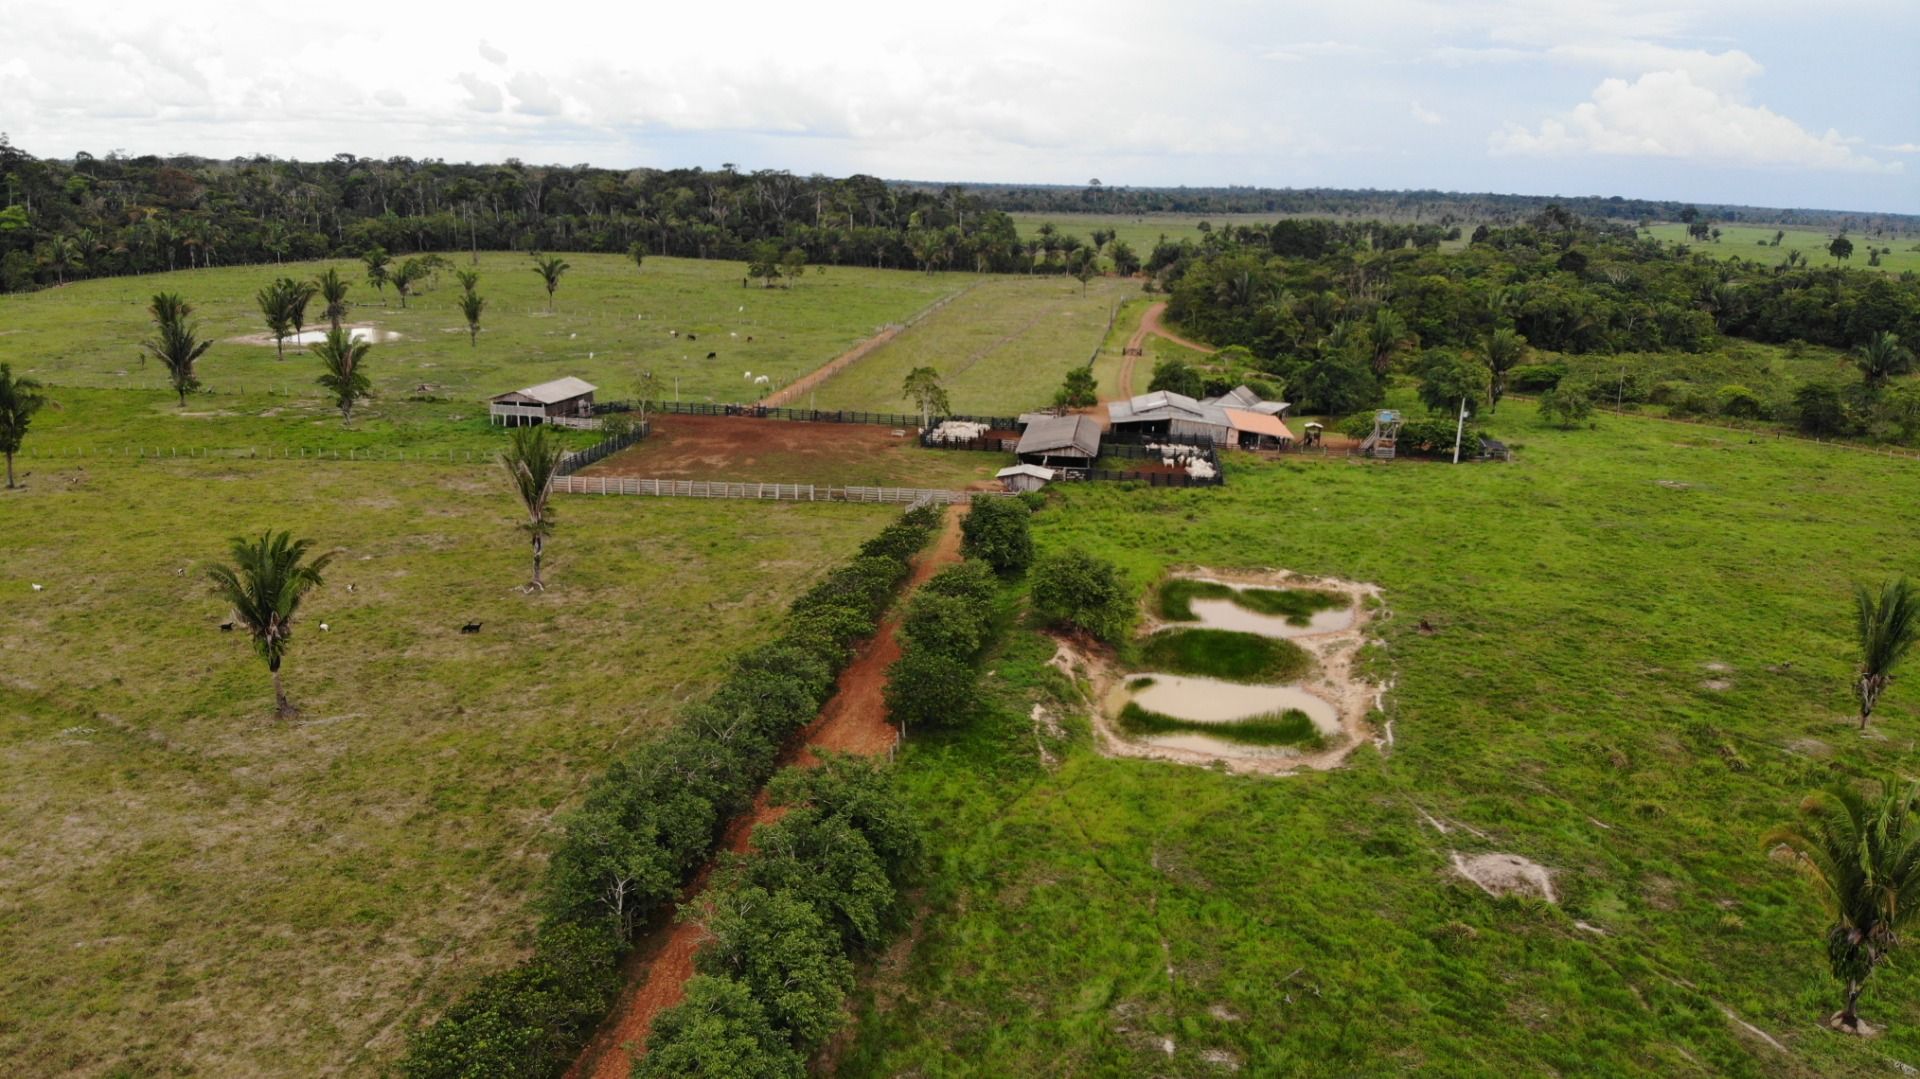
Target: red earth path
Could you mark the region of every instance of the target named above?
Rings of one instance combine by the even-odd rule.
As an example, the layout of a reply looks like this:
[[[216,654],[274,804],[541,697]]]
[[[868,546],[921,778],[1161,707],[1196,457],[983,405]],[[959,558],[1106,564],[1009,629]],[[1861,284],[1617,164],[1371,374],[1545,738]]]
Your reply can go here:
[[[1117,378],[1118,399],[1126,399],[1135,395],[1132,386],[1135,363],[1142,353],[1146,337],[1150,334],[1158,336],[1185,347],[1208,354],[1218,351],[1173,333],[1164,326],[1161,317],[1168,305],[1164,302],[1157,302],[1150,305],[1143,313],[1140,325],[1127,344],[1122,365]]]
[[[675,909],[659,918],[622,964],[627,985],[611,1013],[566,1074],[566,1079],[628,1079],[634,1060],[644,1053],[645,1040],[655,1016],[682,1000],[685,982],[694,975],[693,958],[705,935],[703,925],[675,920],[678,911],[698,901],[716,861],[709,861],[686,887]],[[834,692],[815,721],[805,728],[783,757],[782,764],[810,766],[818,763],[815,749],[874,756],[886,753],[897,743],[897,730],[889,723],[883,695],[888,667],[899,657],[898,614],[889,615],[841,673]],[[960,561],[960,519],[965,506],[951,506],[933,546],[918,557],[901,596],[908,595],[940,569]],[[751,811],[732,822],[722,841],[726,851],[745,852],[754,826],[778,819],[783,810],[769,806],[763,789]]]

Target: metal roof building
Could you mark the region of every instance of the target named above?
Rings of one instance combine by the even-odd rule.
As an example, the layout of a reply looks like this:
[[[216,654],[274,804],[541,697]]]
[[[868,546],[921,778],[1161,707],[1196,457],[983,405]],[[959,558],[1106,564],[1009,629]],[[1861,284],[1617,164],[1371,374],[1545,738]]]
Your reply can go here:
[[[1054,463],[1089,465],[1099,454],[1101,431],[1096,421],[1081,415],[1038,417],[1025,428],[1015,452],[1023,463],[1044,465]]]
[[[510,426],[533,424],[568,419],[591,418],[595,386],[576,377],[569,376],[496,396],[490,399],[490,421]]]

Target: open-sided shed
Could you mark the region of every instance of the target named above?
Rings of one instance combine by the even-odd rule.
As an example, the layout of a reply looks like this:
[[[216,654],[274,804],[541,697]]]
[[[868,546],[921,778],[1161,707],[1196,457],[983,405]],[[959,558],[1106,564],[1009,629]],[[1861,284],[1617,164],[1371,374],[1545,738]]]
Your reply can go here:
[[[1087,468],[1099,454],[1101,432],[1098,423],[1089,417],[1081,415],[1039,417],[1027,425],[1015,450],[1021,462],[1045,466],[1055,464]]]
[[[590,419],[592,415],[593,397],[596,387],[576,377],[569,376],[496,396],[490,399],[490,421],[506,426],[517,426]]]

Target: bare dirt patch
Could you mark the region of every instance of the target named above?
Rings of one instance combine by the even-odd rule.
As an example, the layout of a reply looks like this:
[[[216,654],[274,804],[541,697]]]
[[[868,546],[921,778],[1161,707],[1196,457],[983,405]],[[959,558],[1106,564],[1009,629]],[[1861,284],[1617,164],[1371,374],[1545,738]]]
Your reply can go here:
[[[1532,896],[1557,904],[1550,871],[1536,863],[1513,854],[1494,852],[1468,856],[1452,851],[1451,858],[1454,870],[1492,896]]]
[[[738,416],[693,416],[672,414],[652,416],[653,433],[639,444],[582,470],[581,476],[594,476],[783,483],[960,488],[979,480],[990,480],[995,470],[1011,460],[1011,456],[922,448],[914,431],[867,424],[818,423]]]

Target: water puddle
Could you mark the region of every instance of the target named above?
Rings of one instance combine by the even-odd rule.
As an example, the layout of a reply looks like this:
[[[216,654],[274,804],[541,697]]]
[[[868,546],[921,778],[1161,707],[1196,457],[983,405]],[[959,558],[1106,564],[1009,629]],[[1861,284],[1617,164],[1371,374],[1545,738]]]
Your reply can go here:
[[[384,330],[373,327],[348,327],[348,336],[353,343],[382,343],[398,340],[401,335],[396,332]],[[327,330],[307,330],[287,337],[286,344],[297,346],[310,346],[323,342],[327,335]],[[272,344],[271,337],[267,343]]]
[[[1121,687],[1121,707],[1129,700],[1153,712],[1178,719],[1200,723],[1224,723],[1294,709],[1304,712],[1323,736],[1333,737],[1340,732],[1340,719],[1335,705],[1295,685],[1239,684],[1201,677],[1150,673],[1130,677]],[[1151,679],[1153,683],[1136,690],[1128,687],[1140,679]]]
[[[1307,625],[1293,625],[1283,617],[1263,614],[1249,610],[1228,599],[1192,599],[1189,604],[1200,627],[1243,632],[1274,638],[1287,638],[1339,631],[1353,625],[1354,609],[1350,606],[1313,612]],[[1181,622],[1178,626],[1194,626],[1194,622]]]

